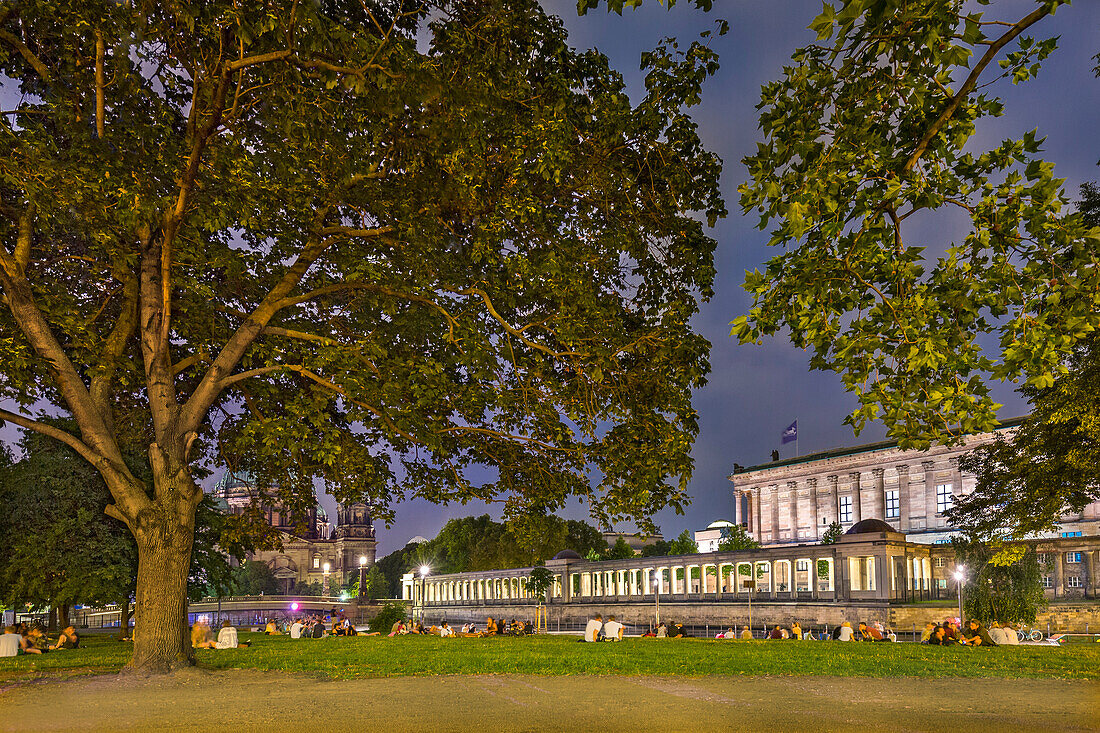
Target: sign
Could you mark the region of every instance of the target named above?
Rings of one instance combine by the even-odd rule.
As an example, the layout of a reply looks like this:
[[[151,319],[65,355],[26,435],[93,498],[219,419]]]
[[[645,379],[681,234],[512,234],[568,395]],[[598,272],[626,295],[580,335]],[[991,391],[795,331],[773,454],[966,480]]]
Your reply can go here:
[[[748,579],[750,580],[742,580],[742,588],[745,590],[750,590],[755,589],[756,585],[755,580]]]

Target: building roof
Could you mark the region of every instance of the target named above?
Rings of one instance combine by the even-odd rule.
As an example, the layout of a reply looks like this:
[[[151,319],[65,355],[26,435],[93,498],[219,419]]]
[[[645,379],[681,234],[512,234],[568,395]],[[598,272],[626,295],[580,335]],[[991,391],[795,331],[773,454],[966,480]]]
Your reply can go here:
[[[794,465],[816,461],[890,449],[898,446],[898,440],[888,440],[848,447],[837,448],[778,461],[774,461],[747,467],[738,467],[727,477],[732,481],[736,475],[762,470]],[[1027,416],[1001,420],[997,429],[1000,430],[1019,426]]]
[[[583,559],[578,553],[573,550],[569,549],[564,549],[555,555],[552,559],[554,560],[577,559]]]
[[[858,522],[845,532],[846,535],[854,535],[885,532],[896,533],[899,531],[881,519],[869,518]]]
[[[729,528],[735,526],[732,522],[727,520],[721,519],[715,521],[708,524],[706,529],[714,529]]]

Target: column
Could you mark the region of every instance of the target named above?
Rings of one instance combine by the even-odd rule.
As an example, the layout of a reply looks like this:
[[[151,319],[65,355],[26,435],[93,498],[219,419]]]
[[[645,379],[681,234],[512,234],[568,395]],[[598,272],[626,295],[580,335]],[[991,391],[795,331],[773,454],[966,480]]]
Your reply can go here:
[[[1056,563],[1054,589],[1055,598],[1060,598],[1064,596],[1064,552],[1056,546],[1055,549]]]
[[[872,470],[874,487],[871,495],[872,501],[868,512],[869,516],[884,520],[886,503],[884,477],[884,468],[875,468]]]
[[[741,492],[735,489],[734,494],[734,500],[733,523],[738,526],[741,522],[740,511],[741,513]]]
[[[898,474],[899,510],[899,532],[906,533],[910,530],[909,515],[910,508],[909,485],[909,469],[908,465],[901,464],[896,466]]]
[[[810,557],[810,567],[809,580],[811,593],[811,597],[814,601],[819,599],[818,557]]]
[[[787,486],[790,493],[790,503],[789,516],[791,531],[791,539],[796,542],[798,538],[798,502],[797,481],[788,481]]]
[[[771,538],[773,542],[779,541],[779,489],[778,484],[774,484],[769,487],[769,496],[771,507]]]
[[[810,514],[809,514],[812,531],[809,539],[816,541],[820,539],[821,531],[818,513],[818,507],[817,478],[808,478],[807,482],[810,492]]]
[[[838,483],[839,479],[839,475],[828,475],[827,479],[829,486],[828,491],[832,498],[833,512],[833,521],[839,522],[840,518],[840,500]]]
[[[857,523],[862,520],[861,503],[861,495],[860,472],[851,472],[849,475],[852,495],[853,523]]]
[[[1087,598],[1097,598],[1097,566],[1096,559],[1097,551],[1093,550],[1089,550],[1084,553],[1086,561],[1086,565],[1085,594]]]
[[[925,491],[925,528],[930,529],[936,526],[937,523],[936,518],[937,508],[935,482],[934,461],[922,461],[922,467],[924,471]]]
[[[755,502],[751,509],[752,518],[755,524],[755,538],[758,542],[762,541],[762,528],[760,506],[761,502],[760,498],[761,489],[757,486],[750,494],[750,503],[755,496]]]

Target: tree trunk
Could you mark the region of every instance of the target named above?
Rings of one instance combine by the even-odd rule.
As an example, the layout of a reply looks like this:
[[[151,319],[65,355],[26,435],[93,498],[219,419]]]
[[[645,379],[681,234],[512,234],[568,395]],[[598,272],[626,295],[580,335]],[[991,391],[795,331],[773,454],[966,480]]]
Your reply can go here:
[[[130,600],[128,596],[120,601],[120,626],[118,636],[119,641],[125,640],[129,635],[129,621],[131,614]]]
[[[133,530],[138,550],[138,567],[135,608],[134,647],[133,657],[125,671],[146,674],[160,674],[193,665],[193,657],[187,621],[187,586],[194,535],[194,508],[179,507],[176,511],[167,511],[159,507],[141,518]],[[178,521],[186,516],[186,524]]]
[[[65,603],[58,606],[59,616],[59,628],[64,629],[70,625],[70,604]]]
[[[57,606],[51,603],[47,617],[47,633],[54,633],[57,629]]]

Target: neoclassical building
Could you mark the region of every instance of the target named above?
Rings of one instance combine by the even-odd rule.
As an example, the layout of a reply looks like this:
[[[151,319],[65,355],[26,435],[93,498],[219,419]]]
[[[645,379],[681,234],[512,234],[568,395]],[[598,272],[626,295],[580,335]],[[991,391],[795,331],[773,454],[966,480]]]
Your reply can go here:
[[[743,525],[752,536],[765,545],[817,542],[833,522],[839,522],[844,531],[864,519],[881,519],[905,535],[908,541],[936,544],[948,541],[953,530],[943,513],[953,505],[955,497],[972,492],[976,478],[959,470],[959,458],[965,453],[992,440],[995,432],[968,436],[957,446],[935,446],[927,451],[903,450],[892,440],[807,455],[744,468],[736,467],[730,478],[734,485],[734,522]],[[1058,531],[1048,538],[1067,538],[1100,535],[1100,502],[1093,502],[1079,514],[1065,516]],[[1013,431],[1020,420],[1005,421],[997,431]]]
[[[326,578],[333,587],[346,582],[359,571],[361,558],[367,568],[376,561],[376,540],[369,505],[362,503],[338,506],[336,527],[330,529],[329,519],[323,509],[316,503],[306,516],[299,516],[285,511],[277,501],[265,498],[265,492],[257,488],[246,474],[226,472],[211,493],[231,512],[243,512],[247,506],[260,502],[269,525],[280,532],[282,550],[261,550],[244,559],[262,561],[271,568],[279,584],[281,593],[292,594],[304,584],[317,582],[323,585]]]

